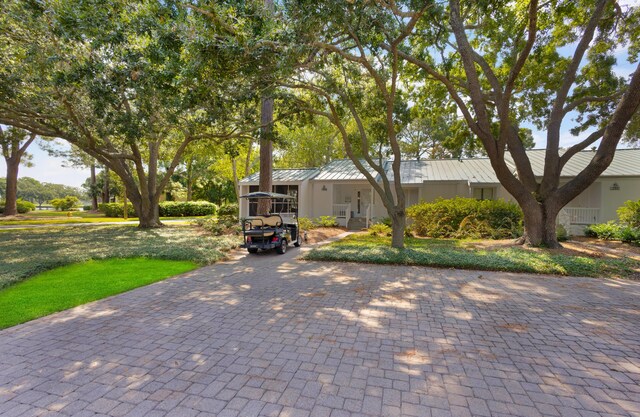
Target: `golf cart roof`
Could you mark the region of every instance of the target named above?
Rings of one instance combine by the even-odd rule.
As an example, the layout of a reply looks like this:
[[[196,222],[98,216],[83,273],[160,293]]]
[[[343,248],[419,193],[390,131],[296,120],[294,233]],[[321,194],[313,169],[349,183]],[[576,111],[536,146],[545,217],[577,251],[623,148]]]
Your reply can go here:
[[[295,199],[295,197],[290,195],[270,192],[254,192],[240,196],[240,198],[255,199]]]

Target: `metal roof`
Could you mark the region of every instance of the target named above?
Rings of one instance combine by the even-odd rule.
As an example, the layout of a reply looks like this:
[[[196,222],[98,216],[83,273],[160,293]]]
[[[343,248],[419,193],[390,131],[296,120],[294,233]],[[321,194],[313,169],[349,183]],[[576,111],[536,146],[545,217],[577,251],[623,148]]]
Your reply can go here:
[[[421,184],[425,181],[468,181],[472,183],[499,183],[488,158],[476,158],[474,159],[460,159],[424,160],[419,161],[415,160],[402,161],[400,171],[402,184]],[[388,163],[387,170],[387,174],[390,180],[394,179],[391,163]]]
[[[320,173],[313,180],[332,180],[336,181],[353,180],[366,180],[365,175],[360,172],[353,162],[349,159],[342,159],[333,161],[321,168]],[[378,177],[378,173],[365,162],[367,161],[361,161],[363,165],[367,168],[369,173],[376,178]]]
[[[494,171],[488,158],[472,158],[468,159],[414,160],[401,161],[401,179],[403,184],[421,184],[426,181],[468,181],[472,183],[499,183]],[[273,171],[273,182],[295,182],[309,179],[335,181],[346,181],[367,180],[350,159],[342,159],[333,161],[321,168],[299,169],[278,169]],[[640,149],[618,149],[611,164],[602,175],[606,177],[629,176],[640,176]],[[591,151],[582,151],[573,156],[563,169],[562,176],[569,177],[575,176],[584,169],[595,154]],[[535,176],[543,176],[545,150],[531,150],[527,151]],[[240,183],[257,183],[259,179],[259,172],[243,179]],[[392,161],[385,161],[384,167],[390,180],[393,180]],[[381,179],[375,169],[369,167],[369,171],[377,180]],[[511,160],[507,159],[510,165],[514,166]],[[367,162],[363,161],[364,166],[368,167]]]
[[[239,198],[256,199],[294,199],[297,197],[291,195],[269,192],[254,192],[252,193],[246,194],[239,197]]]
[[[320,171],[320,169],[314,168],[302,168],[298,169],[274,169],[272,173],[272,181],[277,182],[300,182],[315,177]],[[240,183],[259,183],[259,171],[253,174],[240,180]]]
[[[640,176],[640,149],[616,149],[613,161],[601,176],[609,177],[626,176]],[[573,177],[579,174],[588,164],[596,153],[592,151],[583,151],[574,155],[563,168],[561,175],[565,177]],[[545,149],[526,151],[535,175],[541,177],[544,172],[544,167]]]

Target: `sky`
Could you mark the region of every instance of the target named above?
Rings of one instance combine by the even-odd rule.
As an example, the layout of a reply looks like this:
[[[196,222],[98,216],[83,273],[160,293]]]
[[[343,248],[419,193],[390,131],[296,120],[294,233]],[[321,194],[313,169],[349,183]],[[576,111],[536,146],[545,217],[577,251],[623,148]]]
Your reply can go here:
[[[56,183],[77,187],[81,186],[90,175],[89,168],[75,168],[65,167],[65,162],[63,158],[49,156],[47,152],[41,149],[37,142],[30,146],[28,151],[33,157],[31,161],[32,167],[20,166],[19,177],[31,177],[41,182]],[[584,133],[578,137],[571,135],[569,131],[574,125],[570,114],[565,118],[562,128],[560,145],[565,148],[578,142],[589,133]],[[628,77],[636,67],[627,61],[627,52],[625,48],[619,48],[616,52],[617,64],[616,71],[619,76]],[[536,148],[544,148],[546,144],[545,133],[538,130],[532,125],[522,125],[532,130]],[[3,158],[0,158],[0,177],[6,176],[6,164]],[[619,1],[621,5],[629,5],[636,6],[640,5],[640,0]],[[69,148],[64,141],[58,140],[59,148]]]

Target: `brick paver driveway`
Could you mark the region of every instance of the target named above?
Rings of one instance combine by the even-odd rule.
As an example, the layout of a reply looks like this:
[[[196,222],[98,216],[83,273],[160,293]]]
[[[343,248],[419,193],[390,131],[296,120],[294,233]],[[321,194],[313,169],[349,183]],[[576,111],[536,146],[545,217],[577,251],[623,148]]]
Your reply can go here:
[[[297,249],[282,255],[266,253],[221,264],[0,332],[0,414],[4,416],[38,414],[180,416],[211,415],[354,416],[358,415],[457,416],[559,416],[640,415],[640,282],[568,278],[551,278],[511,274],[345,264],[308,263],[296,261]]]

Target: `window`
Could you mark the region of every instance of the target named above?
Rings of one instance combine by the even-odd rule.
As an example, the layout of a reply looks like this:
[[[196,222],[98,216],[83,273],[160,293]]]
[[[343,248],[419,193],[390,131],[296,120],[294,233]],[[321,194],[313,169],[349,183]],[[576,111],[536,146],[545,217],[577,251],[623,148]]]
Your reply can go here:
[[[477,199],[478,200],[493,200],[494,198],[494,188],[474,188],[473,191],[473,198]]]
[[[272,185],[272,191],[276,193],[290,195],[296,197],[295,202],[291,205],[297,207],[298,203],[298,185]],[[272,201],[271,213],[280,213],[288,211],[289,203],[280,201]],[[257,215],[257,206],[258,208],[257,200],[249,200],[249,215],[253,216]],[[258,192],[259,190],[259,186],[253,185],[249,187],[249,193]]]

